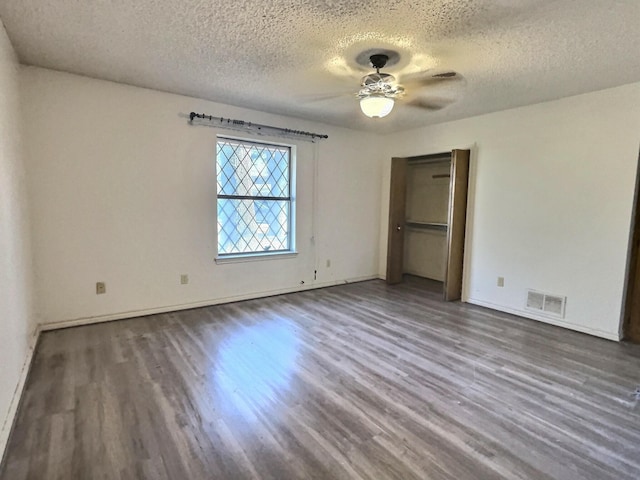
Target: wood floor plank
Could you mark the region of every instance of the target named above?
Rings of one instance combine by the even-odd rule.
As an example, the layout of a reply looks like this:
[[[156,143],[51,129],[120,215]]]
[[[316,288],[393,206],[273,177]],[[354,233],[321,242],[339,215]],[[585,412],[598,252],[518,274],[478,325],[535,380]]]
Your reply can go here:
[[[414,278],[395,286],[373,281],[243,302],[43,333],[0,472],[0,480],[100,478],[111,479],[350,479],[365,480],[568,479],[640,479],[640,401],[631,394],[640,384],[640,346],[615,343],[467,304],[442,302],[440,285]]]

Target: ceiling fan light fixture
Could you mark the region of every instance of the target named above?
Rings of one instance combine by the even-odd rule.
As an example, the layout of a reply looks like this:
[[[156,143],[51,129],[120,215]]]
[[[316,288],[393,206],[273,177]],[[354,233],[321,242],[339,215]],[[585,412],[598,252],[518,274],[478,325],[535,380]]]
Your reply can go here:
[[[360,103],[361,111],[367,116],[371,118],[380,118],[384,117],[390,113],[394,106],[394,99],[384,96],[378,96],[372,95],[361,98]]]

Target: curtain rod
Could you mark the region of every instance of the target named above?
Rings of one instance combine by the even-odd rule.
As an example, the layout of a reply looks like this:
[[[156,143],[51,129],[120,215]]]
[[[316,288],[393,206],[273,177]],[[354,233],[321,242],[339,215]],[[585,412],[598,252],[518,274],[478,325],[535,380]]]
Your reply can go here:
[[[241,129],[249,131],[260,131],[267,130],[278,133],[284,136],[297,136],[310,138],[312,141],[317,138],[320,139],[327,139],[328,135],[272,126],[253,123],[242,120],[228,119],[230,118],[215,117],[211,115],[200,114],[191,111],[189,123],[193,123],[194,119],[201,119],[210,121],[210,126],[218,126],[222,128],[227,128],[236,130]]]

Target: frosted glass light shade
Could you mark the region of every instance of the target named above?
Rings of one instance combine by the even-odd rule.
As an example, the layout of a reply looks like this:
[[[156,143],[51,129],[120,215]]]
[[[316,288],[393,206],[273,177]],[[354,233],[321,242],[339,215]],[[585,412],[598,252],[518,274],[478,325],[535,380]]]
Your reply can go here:
[[[360,102],[360,106],[362,111],[366,116],[374,118],[376,117],[380,118],[386,116],[392,111],[394,104],[394,99],[382,96],[369,96],[361,99]]]

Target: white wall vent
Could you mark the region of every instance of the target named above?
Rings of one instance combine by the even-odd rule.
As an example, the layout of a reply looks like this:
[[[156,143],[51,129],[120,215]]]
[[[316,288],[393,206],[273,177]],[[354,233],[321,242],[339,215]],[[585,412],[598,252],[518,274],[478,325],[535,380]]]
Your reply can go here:
[[[568,297],[539,292],[532,290],[527,291],[526,309],[543,313],[557,317],[564,318],[565,312],[566,298]]]

